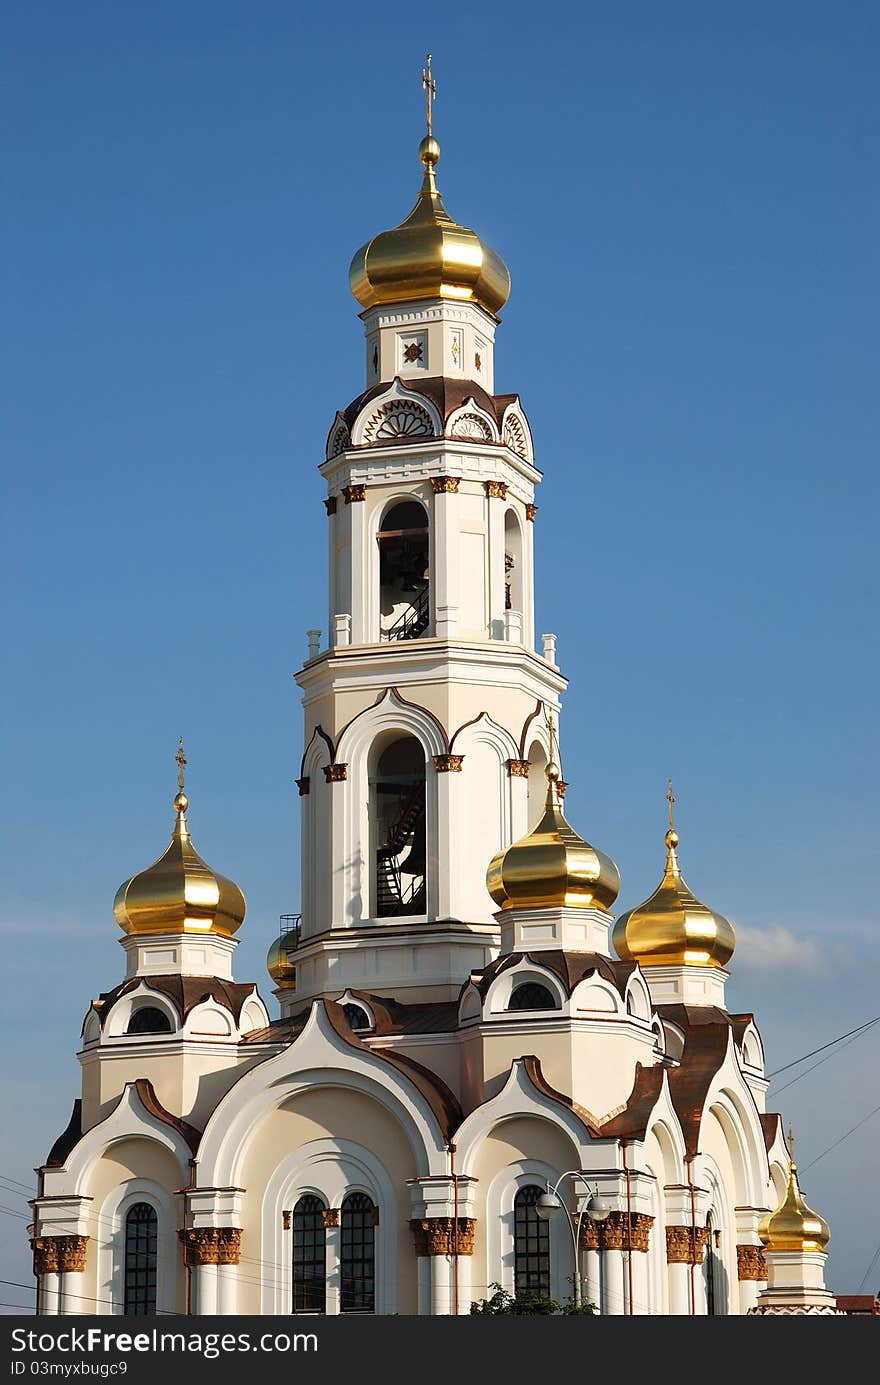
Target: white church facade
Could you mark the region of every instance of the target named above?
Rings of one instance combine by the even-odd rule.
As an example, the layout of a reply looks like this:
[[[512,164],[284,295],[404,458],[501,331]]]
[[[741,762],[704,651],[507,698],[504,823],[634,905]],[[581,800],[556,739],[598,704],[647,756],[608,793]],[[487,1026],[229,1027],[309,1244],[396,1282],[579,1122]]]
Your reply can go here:
[[[182,753],[172,841],[164,856],[121,886],[114,905],[126,961],[124,979],[89,1005],[81,1037],[82,1095],[41,1169],[30,1231],[41,1314],[465,1314],[499,1284],[509,1292],[594,1304],[600,1313],[689,1315],[835,1311],[823,1274],[829,1228],[804,1204],[778,1114],[766,1112],[763,1042],[752,1015],[727,1012],[724,987],[736,943],[729,921],[694,898],[681,876],[671,802],[660,886],[645,904],[615,919],[618,867],[566,822],[557,733],[565,683],[552,635],[536,638],[533,600],[539,472],[529,422],[518,395],[494,393],[495,335],[511,283],[503,260],[445,211],[434,177],[440,151],[428,125],[419,200],[403,224],[375,237],[354,256],[350,277],[365,329],[366,389],[333,419],[322,464],[328,532],[328,640],[310,631],[309,657],[298,675],[306,724],[300,770],[302,915],[287,919],[267,962],[281,1016],[273,1019],[257,985],[233,979],[236,934],[246,915],[242,890],[202,861],[189,834]]]

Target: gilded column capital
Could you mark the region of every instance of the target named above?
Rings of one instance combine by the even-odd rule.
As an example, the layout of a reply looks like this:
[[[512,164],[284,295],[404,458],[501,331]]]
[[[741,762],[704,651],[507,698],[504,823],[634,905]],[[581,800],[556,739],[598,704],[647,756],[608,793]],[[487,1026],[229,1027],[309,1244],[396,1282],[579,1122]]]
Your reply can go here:
[[[445,476],[431,477],[430,481],[434,494],[453,493],[458,493],[461,477],[446,475]]]
[[[435,770],[439,773],[453,772],[457,773],[462,771],[463,755],[447,754],[433,755]]]
[[[531,767],[530,761],[526,759],[508,759],[507,764],[509,777],[517,777],[528,778]]]
[[[666,1227],[667,1263],[702,1264],[709,1233],[708,1227],[678,1226]]]
[[[322,1213],[323,1224],[326,1229],[338,1227],[340,1223],[340,1212],[338,1208],[325,1208]]]
[[[33,1255],[33,1273],[38,1277],[44,1274],[59,1272],[58,1237],[33,1237],[30,1242]]]
[[[537,504],[531,503],[527,503],[525,506],[526,517],[528,521],[534,522],[537,514],[538,508]]]
[[[344,500],[347,505],[354,503],[365,501],[366,495],[366,484],[351,484],[343,488],[342,492]]]
[[[219,1263],[220,1249],[220,1229],[209,1227],[201,1228],[186,1228],[179,1231],[178,1235],[184,1250],[184,1261],[186,1266],[191,1268],[199,1265]]]
[[[324,499],[323,503],[328,517],[334,515],[337,510],[337,496],[331,496]]]
[[[495,480],[485,481],[485,486],[487,498],[496,498],[504,500],[507,496],[508,487],[506,483]]]
[[[763,1247],[750,1244],[740,1244],[736,1246],[737,1254],[737,1262],[738,1280],[743,1281],[756,1281],[765,1282],[767,1278],[767,1265]]]
[[[581,1225],[581,1245],[583,1249],[648,1251],[651,1228],[655,1219],[647,1214],[612,1211],[605,1221],[596,1223],[585,1217]]]
[[[325,779],[328,784],[343,782],[347,780],[349,767],[347,763],[332,763],[322,767]]]
[[[239,1265],[241,1257],[241,1242],[242,1232],[240,1228],[220,1228],[218,1232],[219,1238],[217,1247],[218,1255],[217,1264]]]
[[[38,1276],[47,1273],[83,1273],[86,1268],[86,1259],[89,1237],[84,1235],[63,1235],[59,1236],[36,1237],[31,1240],[34,1262],[34,1274]]]
[[[458,1218],[457,1247],[455,1233],[455,1219],[451,1217],[420,1218],[410,1220],[410,1227],[413,1234],[416,1257],[443,1256],[453,1255],[457,1252],[459,1256],[473,1256],[474,1250],[476,1220],[472,1218],[462,1217]]]

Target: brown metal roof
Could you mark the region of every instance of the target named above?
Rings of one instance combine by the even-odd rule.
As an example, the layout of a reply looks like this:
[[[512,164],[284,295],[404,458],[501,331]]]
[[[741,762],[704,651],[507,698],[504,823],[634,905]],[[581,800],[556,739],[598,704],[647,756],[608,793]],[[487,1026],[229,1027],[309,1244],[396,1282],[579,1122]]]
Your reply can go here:
[[[476,404],[492,417],[499,430],[505,409],[519,397],[509,394],[493,396],[475,382],[442,377],[410,378],[401,381],[405,388],[428,399],[437,409],[444,424],[451,414],[472,397]],[[384,381],[367,389],[349,404],[342,415],[350,431],[364,406],[385,393],[391,388],[392,381]]]
[[[238,1023],[245,1000],[258,991],[255,983],[237,983],[212,977],[195,977],[163,974],[130,978],[108,992],[103,992],[91,1007],[98,1015],[102,1029],[108,1012],[120,997],[143,984],[149,989],[165,996],[174,1006],[183,1022],[194,1007],[210,997],[228,1010]]]
[[[591,974],[597,973],[615,987],[620,995],[624,996],[629,977],[635,968],[636,963],[619,961],[597,953],[568,952],[563,950],[549,950],[531,953],[525,952],[514,952],[498,958],[478,973],[472,973],[471,980],[484,998],[493,979],[525,958],[535,965],[545,967],[557,976],[570,996],[577,985]],[[509,1018],[516,1017],[514,1012]]]

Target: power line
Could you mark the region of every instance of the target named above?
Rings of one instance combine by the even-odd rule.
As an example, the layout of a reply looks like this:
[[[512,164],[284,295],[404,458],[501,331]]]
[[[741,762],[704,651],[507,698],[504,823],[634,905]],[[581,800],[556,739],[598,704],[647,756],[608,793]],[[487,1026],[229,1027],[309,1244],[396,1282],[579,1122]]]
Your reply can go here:
[[[28,1193],[32,1196],[35,1195],[35,1190],[32,1185],[27,1185],[7,1175],[0,1173],[0,1180],[15,1184],[21,1189]]]
[[[830,1152],[837,1147],[846,1139],[880,1111],[880,1105],[879,1105],[825,1150],[818,1156],[805,1166],[804,1171],[807,1171],[822,1159]]]
[[[845,1039],[855,1036],[880,1022],[880,1016],[877,1016],[852,1030],[807,1053],[766,1075],[769,1080],[798,1065],[807,1059],[816,1055],[835,1045]]]
[[[841,1046],[831,1053],[820,1059],[781,1087],[774,1090],[774,1101],[784,1091],[836,1056],[844,1049],[856,1041],[866,1031],[867,1027],[847,1038],[846,1042],[839,1041]]]
[[[878,1245],[877,1249],[867,1269],[859,1286],[859,1293],[863,1290],[874,1267],[880,1257],[880,1245]]]

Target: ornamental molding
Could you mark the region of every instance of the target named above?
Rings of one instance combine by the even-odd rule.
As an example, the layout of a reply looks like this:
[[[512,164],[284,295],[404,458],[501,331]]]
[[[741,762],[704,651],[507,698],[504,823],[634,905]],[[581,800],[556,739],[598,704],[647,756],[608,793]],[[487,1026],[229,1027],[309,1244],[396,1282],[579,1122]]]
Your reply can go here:
[[[366,500],[366,485],[362,483],[360,484],[349,484],[343,488],[343,496],[346,504],[349,505],[353,503],[362,502]]]
[[[476,1219],[461,1216],[457,1220],[457,1245],[456,1240],[456,1219],[451,1217],[436,1217],[421,1219],[411,1219],[410,1224],[413,1236],[416,1257],[445,1256],[470,1256],[474,1255]]]
[[[512,758],[507,761],[508,773],[509,777],[519,777],[528,779],[531,767],[531,762],[527,759],[514,759]]]
[[[241,1241],[242,1231],[238,1228],[219,1228],[218,1257],[217,1263],[221,1265],[225,1264],[236,1265],[240,1263],[241,1255]]]
[[[706,1227],[674,1226],[666,1226],[666,1239],[667,1263],[702,1264],[710,1230]]]
[[[461,772],[464,756],[455,754],[441,754],[432,756],[435,769],[438,773],[445,773],[450,772],[457,773]]]
[[[329,784],[347,781],[348,775],[349,763],[332,763],[322,767],[326,782]]]
[[[322,1212],[322,1219],[324,1228],[329,1229],[338,1227],[340,1223],[340,1212],[338,1208],[325,1208]]]
[[[629,1250],[647,1253],[649,1249],[650,1233],[655,1218],[647,1214],[612,1211],[605,1221],[597,1223],[586,1217],[581,1220],[581,1230],[580,1243],[581,1249],[600,1250]],[[578,1218],[574,1219],[576,1227]]]
[[[349,430],[345,422],[340,420],[331,430],[326,449],[326,459],[329,460],[342,453],[349,447],[351,442]]]
[[[66,1235],[64,1236],[36,1237],[31,1240],[34,1275],[39,1276],[50,1273],[83,1273],[86,1268],[86,1259],[89,1237],[84,1235]]]
[[[468,411],[460,414],[455,420],[450,432],[450,436],[458,438],[465,438],[488,443],[495,442],[490,426],[482,416],[475,412]]]
[[[508,487],[507,483],[495,480],[489,480],[484,483],[486,491],[487,498],[492,499],[494,498],[503,500],[507,498]]]
[[[448,476],[430,477],[430,483],[434,494],[453,493],[458,493],[461,477]]]
[[[762,1247],[749,1244],[740,1244],[736,1246],[738,1280],[746,1281],[767,1282],[767,1267],[765,1255]]]
[[[424,438],[436,436],[434,424],[428,409],[414,399],[397,397],[386,400],[378,406],[368,420],[362,433],[361,446],[402,439]]]
[[[219,1228],[186,1228],[179,1231],[178,1236],[183,1248],[185,1265],[190,1268],[200,1265],[219,1263]]]
[[[523,419],[517,413],[508,412],[503,421],[502,442],[513,452],[524,460],[529,460],[529,448]]]
[[[528,521],[534,522],[537,514],[538,508],[537,504],[531,503],[527,503],[525,507],[526,517]]]

